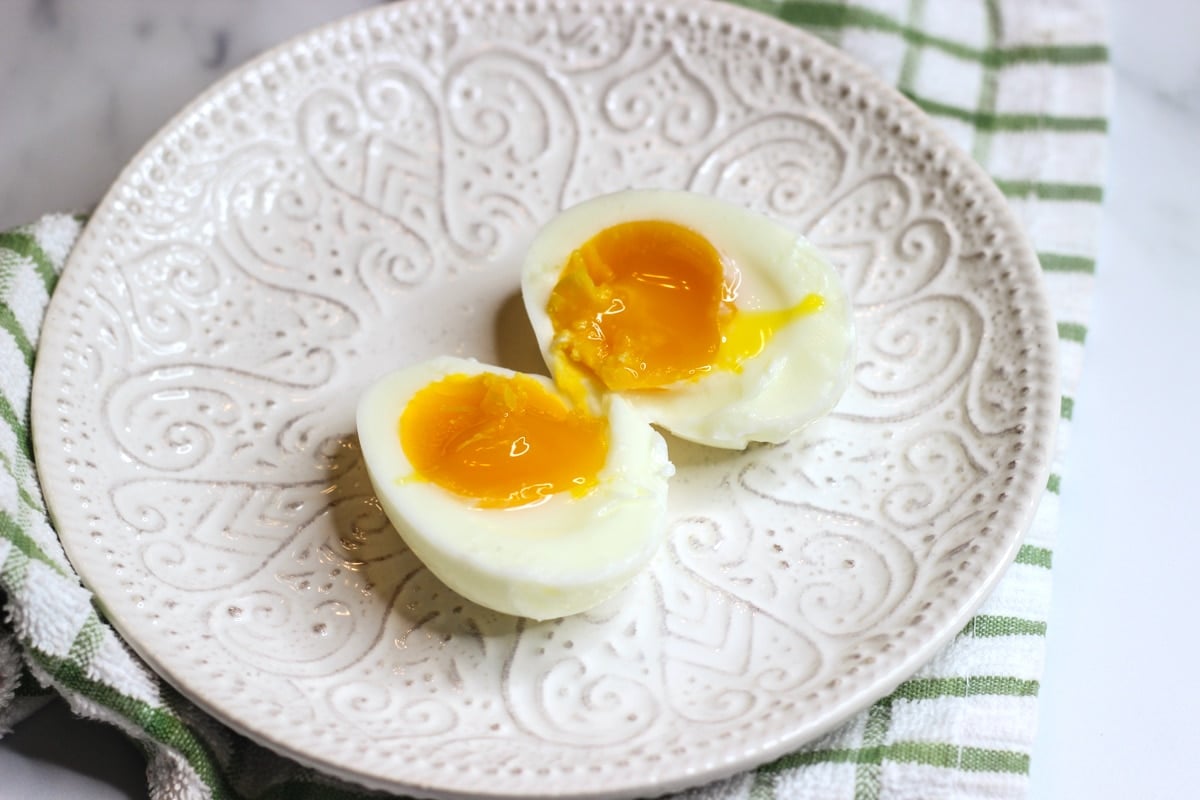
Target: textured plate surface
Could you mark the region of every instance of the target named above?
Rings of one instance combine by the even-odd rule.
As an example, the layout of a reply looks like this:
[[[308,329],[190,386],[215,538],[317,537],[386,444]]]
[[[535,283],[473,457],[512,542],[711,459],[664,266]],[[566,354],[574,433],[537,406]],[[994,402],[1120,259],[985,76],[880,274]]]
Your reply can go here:
[[[727,6],[678,2],[476,2],[392,4],[296,39],[222,81],[185,110],[133,160],[94,216],[62,277],[45,324],[34,389],[35,449],[46,493],[71,558],[122,633],[161,674],[228,724],[297,759],[370,785],[425,794],[656,793],[718,777],[798,746],[891,689],[956,632],[1013,556],[1045,482],[1057,408],[1053,332],[1035,260],[990,181],[906,102],[832,49],[778,22]],[[668,546],[628,591],[588,615],[538,625],[479,609],[446,590],[402,547],[371,494],[354,435],[353,409],[360,390],[384,371],[438,353],[470,355],[516,368],[542,368],[517,293],[520,257],[534,230],[562,206],[627,186],[690,188],[755,208],[805,231],[840,265],[855,303],[859,345],[854,382],[836,412],[789,445],[729,453],[676,442]]]

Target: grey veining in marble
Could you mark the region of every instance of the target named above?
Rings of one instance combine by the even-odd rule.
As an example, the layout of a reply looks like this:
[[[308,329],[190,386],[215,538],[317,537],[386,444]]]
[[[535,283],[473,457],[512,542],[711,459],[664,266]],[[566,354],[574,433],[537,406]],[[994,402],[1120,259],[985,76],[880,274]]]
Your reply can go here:
[[[99,2],[52,0],[3,0],[0,11],[0,230],[52,210],[85,210],[93,206],[136,150],[183,105],[217,78],[271,46],[308,29],[373,4],[367,0],[305,0],[185,2],[181,0],[106,0]]]
[[[1200,28],[1200,4],[1166,0],[1136,3],[1115,2],[1110,21],[1117,32],[1112,54],[1116,103],[1109,148],[1137,163],[1135,169],[1117,169],[1124,164],[1113,161],[1107,195],[1107,219],[1132,240],[1145,258],[1180,264],[1200,265],[1200,201],[1196,198],[1200,181],[1200,49],[1194,44]],[[1192,288],[1200,287],[1200,269],[1172,270],[1173,282],[1185,282]],[[1154,20],[1172,20],[1170,25],[1154,24]],[[1165,301],[1181,296],[1168,292]]]

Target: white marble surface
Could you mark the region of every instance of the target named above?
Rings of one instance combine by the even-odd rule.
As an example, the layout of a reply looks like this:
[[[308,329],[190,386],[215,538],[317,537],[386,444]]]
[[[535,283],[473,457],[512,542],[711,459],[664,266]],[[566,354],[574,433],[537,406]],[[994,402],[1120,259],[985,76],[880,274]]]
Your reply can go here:
[[[1115,81],[1106,208],[1094,303],[1061,496],[1062,525],[1054,556],[1054,584],[1046,669],[1041,691],[1039,736],[1032,763],[1032,800],[1071,798],[1179,798],[1200,796],[1193,760],[1200,745],[1195,684],[1200,647],[1193,633],[1200,600],[1200,529],[1190,502],[1197,497],[1195,459],[1200,442],[1200,424],[1192,401],[1200,392],[1200,362],[1194,350],[1200,339],[1200,151],[1200,52],[1194,44],[1200,28],[1200,5],[1186,0],[1113,0],[1110,13]]]
[[[1195,495],[1192,459],[1200,440],[1190,400],[1200,393],[1200,361],[1191,350],[1200,337],[1200,203],[1194,199],[1200,182],[1200,55],[1200,5],[1188,0],[1109,0],[1116,74],[1107,209],[1086,358],[1063,483],[1061,531],[1055,554],[1053,605],[1031,795],[1033,800],[1195,796],[1190,758],[1200,747],[1195,723],[1194,676],[1200,649],[1190,631],[1200,542],[1188,500]],[[266,2],[115,0],[103,3],[9,0],[0,4],[0,230],[52,210],[91,207],[137,148],[195,93],[266,46],[370,3],[360,0]],[[144,798],[141,757],[121,736],[97,725],[75,721],[59,706],[28,721],[0,742],[0,797]]]

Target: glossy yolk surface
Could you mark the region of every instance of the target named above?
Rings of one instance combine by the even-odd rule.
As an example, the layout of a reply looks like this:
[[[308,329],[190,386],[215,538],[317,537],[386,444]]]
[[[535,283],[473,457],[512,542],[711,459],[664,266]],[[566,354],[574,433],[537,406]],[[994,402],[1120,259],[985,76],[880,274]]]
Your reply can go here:
[[[572,408],[531,377],[519,375],[513,377],[484,373],[451,375],[425,386],[411,398],[399,420],[400,443],[418,478],[427,480],[455,493],[476,500],[479,507],[506,508],[524,505],[565,490],[579,497],[593,487],[609,453],[606,422]]]
[[[770,311],[741,311],[735,306],[736,286],[727,281],[721,253],[704,237],[687,227],[666,221],[646,220],[617,224],[599,232],[569,256],[546,307],[556,334],[554,346],[556,358],[592,372],[609,390],[651,389],[698,377],[715,369],[739,371],[744,361],[757,355],[776,331],[799,316],[818,310],[823,303],[819,295],[810,295],[792,308]]]

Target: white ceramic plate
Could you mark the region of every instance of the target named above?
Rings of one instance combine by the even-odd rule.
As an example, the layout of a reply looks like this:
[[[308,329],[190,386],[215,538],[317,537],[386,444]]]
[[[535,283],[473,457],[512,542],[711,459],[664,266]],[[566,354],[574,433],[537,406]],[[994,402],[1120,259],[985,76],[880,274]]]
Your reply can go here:
[[[665,1],[467,0],[393,4],[321,29],[276,50],[215,85],[153,139],[119,179],[87,227],[57,289],[45,324],[34,389],[35,446],[46,493],[70,557],[126,639],[170,682],[229,725],[302,762],[369,785],[418,794],[653,794],[724,776],[797,747],[896,686],[960,628],[1014,555],[1045,482],[1057,408],[1054,331],[1034,258],[990,181],[908,104],[834,50],[783,24],[729,6]],[[729,454],[675,441],[669,544],[631,588],[593,613],[541,625],[475,608],[439,584],[402,546],[372,498],[353,431],[357,394],[382,372],[437,353],[467,354],[518,368],[541,368],[517,294],[519,261],[533,230],[564,205],[626,186],[691,188],[753,207],[803,229],[839,263],[854,299],[860,344],[854,383],[836,413],[790,444]]]

